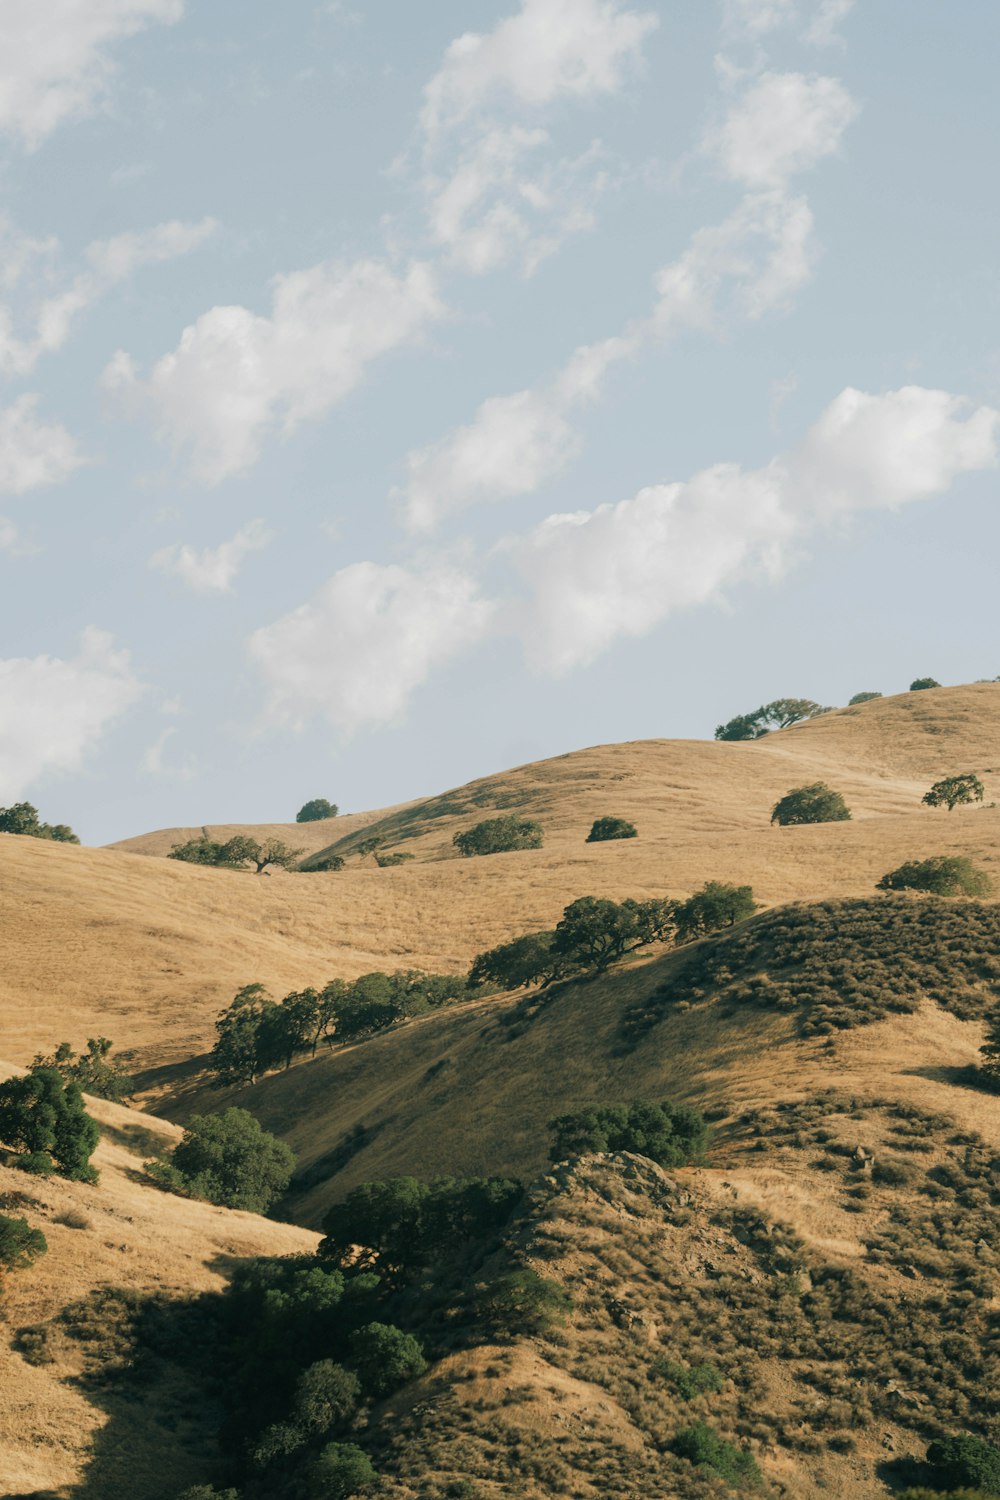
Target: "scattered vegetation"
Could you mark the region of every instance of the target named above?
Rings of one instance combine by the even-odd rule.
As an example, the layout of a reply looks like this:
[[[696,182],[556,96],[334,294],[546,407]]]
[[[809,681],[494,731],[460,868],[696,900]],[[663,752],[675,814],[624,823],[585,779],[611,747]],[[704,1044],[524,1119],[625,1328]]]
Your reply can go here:
[[[337,817],[339,810],[337,806],[324,798],[316,798],[308,801],[302,806],[296,815],[296,822],[303,823],[324,820]]]
[[[58,824],[50,824],[40,821],[38,811],[33,805],[27,802],[21,802],[0,809],[0,833],[7,833],[78,845],[80,840],[68,825]]]
[[[221,1113],[192,1116],[182,1139],[165,1162],[148,1162],[145,1169],[161,1186],[228,1207],[264,1214],[289,1186],[296,1157],[285,1143],[265,1131],[249,1111],[230,1107]]]
[[[511,814],[499,817],[485,820],[464,831],[455,834],[452,842],[462,855],[467,857],[538,848],[543,845],[544,833],[540,824]]]
[[[43,1231],[32,1228],[24,1218],[8,1216],[0,1212],[0,1271],[12,1271],[27,1268],[41,1255],[46,1253],[48,1247]]]
[[[639,1100],[626,1104],[610,1104],[564,1114],[548,1122],[554,1137],[549,1159],[558,1162],[593,1152],[627,1151],[642,1155],[664,1167],[676,1167],[701,1157],[707,1144],[708,1130],[703,1116],[693,1108]]]
[[[86,1052],[77,1056],[69,1042],[61,1042],[52,1055],[37,1054],[33,1063],[33,1068],[55,1068],[65,1081],[75,1082],[85,1092],[120,1104],[128,1099],[134,1091],[134,1081],[130,1075],[111,1055],[113,1044],[107,1037],[88,1038]]]
[[[375,854],[376,864],[381,868],[385,868],[397,866],[414,859],[413,853],[405,851],[396,851],[385,854]]]
[[[633,838],[637,837],[637,830],[634,824],[620,817],[604,816],[594,820],[590,831],[585,842],[599,842]]]
[[[711,1469],[733,1487],[741,1488],[758,1484],[761,1478],[760,1470],[752,1454],[719,1436],[712,1428],[702,1421],[680,1430],[674,1437],[671,1448],[676,1455],[699,1467]]]
[[[916,861],[909,861],[883,876],[877,883],[877,889],[891,891],[914,890],[947,897],[960,896],[985,896],[991,890],[991,882],[986,872],[979,870],[967,856],[938,856]]]
[[[330,853],[304,864],[299,867],[301,873],[308,873],[334,871],[342,870],[345,865],[345,859],[341,855]]]
[[[773,729],[784,729],[794,724],[830,711],[809,699],[783,698],[764,705],[746,714],[736,716],[725,724],[718,726],[715,731],[715,740],[740,741],[759,739]]]
[[[911,691],[918,691],[941,687],[940,683],[931,677],[918,678],[911,682],[909,689]]]
[[[849,700],[848,706],[855,706],[882,698],[883,694],[877,691],[862,691],[852,696]]]
[[[818,782],[791,790],[776,803],[772,811],[770,823],[785,826],[825,823],[850,820],[851,814],[841,794],[822,782]]]
[[[971,803],[975,801],[982,803],[984,798],[984,786],[978,776],[970,772],[951,776],[935,782],[922,798],[923,803],[933,808],[946,807],[949,812],[957,805]]]
[[[179,861],[208,866],[241,869],[249,864],[254,866],[256,874],[261,875],[271,867],[293,869],[303,852],[302,849],[292,849],[276,838],[267,839],[262,843],[248,836],[238,835],[223,843],[214,841],[203,835],[197,839],[174,845],[168,857]]]
[[[71,1179],[91,1182],[97,1181],[97,1171],[88,1164],[99,1140],[99,1126],[86,1112],[79,1084],[65,1080],[55,1067],[35,1066],[25,1075],[11,1078],[0,1085],[0,1144],[20,1154],[14,1165],[44,1175],[54,1171]]]
[[[659,898],[641,902],[630,899],[620,902],[587,896],[568,904],[554,931],[525,935],[478,955],[471,966],[467,983],[470,988],[486,984],[510,991],[539,981],[545,984],[583,972],[601,972],[632,950],[671,938],[676,920],[676,904]]]

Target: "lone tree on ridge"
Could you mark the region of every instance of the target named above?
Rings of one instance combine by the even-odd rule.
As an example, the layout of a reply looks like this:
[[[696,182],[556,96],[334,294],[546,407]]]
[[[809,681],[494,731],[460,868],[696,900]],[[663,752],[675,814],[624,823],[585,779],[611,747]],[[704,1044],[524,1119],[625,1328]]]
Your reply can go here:
[[[934,808],[945,806],[950,813],[956,805],[971,803],[975,801],[982,803],[984,798],[984,785],[978,777],[972,772],[954,775],[934,783],[922,799],[923,803]]]

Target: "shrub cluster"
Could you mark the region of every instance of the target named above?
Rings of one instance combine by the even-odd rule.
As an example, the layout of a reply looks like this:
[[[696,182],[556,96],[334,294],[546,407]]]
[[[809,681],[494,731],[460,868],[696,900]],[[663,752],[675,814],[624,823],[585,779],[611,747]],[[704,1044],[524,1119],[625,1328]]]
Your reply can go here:
[[[75,1054],[69,1042],[61,1042],[52,1055],[37,1054],[32,1067],[56,1069],[64,1080],[78,1084],[82,1091],[118,1103],[125,1101],[134,1092],[134,1081],[125,1069],[111,1057],[113,1043],[105,1036],[87,1039],[87,1051],[79,1055]]]
[[[850,820],[851,814],[841,794],[822,782],[818,782],[791,790],[775,804],[771,816],[771,823],[781,826],[792,826]]]
[[[988,874],[977,868],[967,856],[937,856],[917,861],[909,861],[883,876],[877,883],[877,889],[891,891],[914,890],[950,897],[959,896],[985,896],[992,889]]]
[[[40,821],[38,811],[31,803],[21,802],[0,809],[0,833],[8,833],[73,844],[79,844],[80,840],[69,826],[60,824],[50,824]]]
[[[47,1251],[47,1242],[42,1231],[30,1227],[26,1219],[0,1214],[0,1271],[10,1271],[26,1268]]]
[[[585,842],[599,842],[633,838],[637,837],[637,830],[634,824],[622,818],[613,816],[604,816],[594,820],[590,831]]]
[[[264,1214],[288,1187],[295,1164],[295,1156],[287,1145],[265,1130],[249,1112],[235,1107],[218,1113],[192,1116],[181,1140],[165,1162],[146,1162],[146,1173],[163,1187],[231,1208]]]
[[[549,1129],[555,1134],[549,1158],[556,1162],[594,1152],[628,1151],[645,1156],[662,1166],[675,1167],[699,1158],[703,1153],[709,1137],[704,1117],[695,1109],[663,1102],[658,1104],[638,1100],[625,1104],[609,1104],[564,1114],[550,1121]]]
[[[296,815],[296,822],[301,823],[324,820],[337,817],[339,808],[324,798],[316,798],[308,801],[302,806]]]
[[[538,848],[543,845],[544,833],[540,824],[511,814],[482,821],[466,831],[455,833],[452,842],[460,854],[467,857]]]
[[[44,1176],[54,1171],[71,1179],[92,1182],[97,1181],[97,1171],[88,1164],[99,1139],[99,1128],[96,1121],[86,1114],[79,1084],[65,1080],[54,1067],[35,1066],[25,1075],[11,1078],[0,1085],[0,1144],[20,1154],[15,1165]]]

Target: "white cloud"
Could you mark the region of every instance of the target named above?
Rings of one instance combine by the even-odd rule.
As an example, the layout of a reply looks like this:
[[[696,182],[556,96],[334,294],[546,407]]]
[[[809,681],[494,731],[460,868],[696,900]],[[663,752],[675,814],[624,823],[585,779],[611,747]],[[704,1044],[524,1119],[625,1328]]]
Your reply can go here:
[[[18,527],[8,518],[0,515],[0,551],[8,551],[13,552],[18,549],[19,539]]]
[[[196,773],[196,766],[192,757],[179,764],[169,764],[166,760],[165,753],[168,740],[176,733],[176,726],[169,726],[163,730],[157,738],[143,753],[140,763],[141,769],[148,774],[187,781],[193,779]]]
[[[131,669],[127,652],[115,648],[111,635],[92,627],[82,634],[78,655],[67,660],[48,656],[0,659],[0,803],[16,800],[44,773],[76,771],[98,744],[105,728],[137,698],[141,689]]]
[[[87,245],[83,256],[89,268],[68,279],[58,291],[51,288],[60,279],[56,263],[60,247],[55,239],[33,240],[5,225],[0,250],[0,284],[9,292],[16,291],[16,303],[22,317],[29,308],[33,332],[25,338],[15,333],[13,306],[0,303],[0,371],[21,375],[31,370],[41,356],[63,347],[78,316],[142,266],[162,263],[195,250],[217,230],[216,221],[207,218],[198,223],[166,222],[144,231],[129,232]]]
[[[639,59],[643,42],[658,24],[655,14],[624,9],[618,0],[523,0],[520,9],[486,34],[467,32],[449,44],[441,68],[425,88],[422,124],[430,137],[443,128],[453,128],[499,100],[537,108],[563,98],[588,97],[616,92]]]
[[[304,421],[319,418],[361,382],[371,361],[415,339],[444,312],[429,268],[417,263],[399,277],[383,262],[364,260],[347,266],[331,262],[275,278],[271,315],[265,318],[241,306],[215,306],[184,330],[176,350],[160,359],[145,382],[140,380],[129,357],[120,351],[105,371],[105,386],[151,407],[161,436],[178,448],[190,449],[193,472],[203,483],[214,484],[253,467],[265,439],[277,430],[286,436]]]
[[[838,395],[798,446],[755,472],[730,464],[716,465],[685,482],[652,486],[621,503],[549,518],[525,536],[508,540],[504,548],[529,586],[531,598],[516,614],[529,656],[543,671],[562,672],[591,660],[618,639],[643,635],[673,613],[719,599],[723,589],[742,580],[779,576],[812,530],[858,511],[899,505],[946,492],[959,475],[997,466],[1000,412],[984,407],[967,415],[965,401],[946,392],[909,387],[879,396],[848,389]]]
[[[724,121],[705,136],[704,149],[717,158],[727,176],[754,189],[782,187],[793,175],[809,170],[838,149],[844,131],[858,113],[858,106],[838,79],[797,73],[765,73],[755,80],[729,112]]]
[[[269,690],[270,718],[300,728],[312,715],[321,715],[342,732],[399,720],[415,690],[437,669],[478,642],[489,625],[493,607],[478,596],[476,583],[463,572],[442,561],[420,570],[363,561],[334,573],[315,599],[251,635],[249,651]]]
[[[229,540],[214,548],[196,549],[188,544],[174,544],[158,551],[149,560],[150,567],[175,576],[196,592],[230,592],[234,580],[247,556],[266,547],[273,538],[273,534],[261,519],[256,519],[244,526]]]
[[[107,49],[119,40],[156,23],[173,24],[183,16],[183,0],[43,0],[5,0],[0,10],[0,128],[20,135],[29,148],[36,146],[64,120],[91,111],[102,99],[114,68]]]
[[[797,25],[804,40],[811,45],[826,46],[841,41],[836,29],[853,8],[855,0],[807,0],[803,6],[796,0],[725,0],[724,15],[725,30],[731,34],[744,35],[756,41],[767,33],[785,26]]]
[[[811,44],[817,46],[827,46],[843,42],[836,29],[853,9],[856,0],[819,0],[815,13],[804,30],[804,39]]]
[[[41,422],[36,415],[38,396],[34,394],[23,394],[8,407],[0,409],[0,493],[21,494],[32,489],[63,482],[85,462],[74,439],[61,424]]]

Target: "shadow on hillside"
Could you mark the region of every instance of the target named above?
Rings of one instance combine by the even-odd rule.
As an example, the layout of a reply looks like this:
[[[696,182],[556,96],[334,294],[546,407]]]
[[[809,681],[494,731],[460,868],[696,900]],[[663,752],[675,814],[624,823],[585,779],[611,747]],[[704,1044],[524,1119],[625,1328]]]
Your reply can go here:
[[[971,1064],[960,1066],[938,1065],[927,1065],[903,1070],[903,1076],[916,1076],[985,1094],[995,1092],[985,1085],[976,1066]]]
[[[183,1060],[146,1069],[133,1074],[136,1095],[155,1095],[150,1102],[151,1111],[170,1119],[174,1111],[182,1115],[203,1092],[211,1076],[209,1069],[209,1054],[204,1053]]]
[[[117,1125],[101,1122],[101,1136],[121,1147],[137,1157],[147,1158],[161,1154],[173,1144],[163,1133],[140,1123],[121,1125]]]

